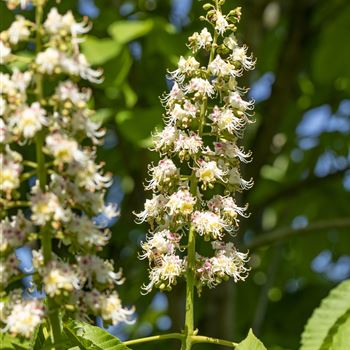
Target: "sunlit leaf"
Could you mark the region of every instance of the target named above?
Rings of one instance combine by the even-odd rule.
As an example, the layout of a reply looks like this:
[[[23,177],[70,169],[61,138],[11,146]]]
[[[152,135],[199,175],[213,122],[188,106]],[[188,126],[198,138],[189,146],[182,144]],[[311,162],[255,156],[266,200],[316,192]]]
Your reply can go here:
[[[149,146],[148,140],[149,140],[151,133],[160,122],[161,114],[161,110],[157,108],[150,109],[142,109],[126,110],[118,112],[115,119],[118,129],[128,141],[129,141],[140,147],[145,147]]]
[[[119,43],[124,44],[136,39],[145,35],[152,29],[153,25],[153,20],[145,20],[143,21],[135,20],[133,21],[118,21],[111,24],[108,29],[109,34]]]
[[[95,65],[99,65],[103,64],[109,60],[116,56],[120,53],[122,46],[114,40],[107,38],[102,38],[104,39],[88,36],[82,44],[82,51],[86,56],[90,64]]]
[[[28,341],[24,340],[20,340],[19,337],[14,337],[7,333],[4,333],[0,332],[0,346],[1,350],[28,350],[30,349],[30,345]]]
[[[339,327],[336,333],[333,338],[332,343],[330,350],[349,350],[350,348],[350,316],[349,314],[345,321]]]
[[[248,335],[243,341],[239,343],[235,349],[238,350],[266,350],[266,348],[260,340],[256,337],[251,329],[250,328]]]
[[[338,325],[336,325],[337,321],[350,310],[350,280],[348,280],[343,282],[331,291],[329,295],[323,300],[319,308],[314,311],[311,317],[308,321],[303,332],[301,342],[302,344],[300,350],[320,350],[324,348],[323,345],[325,341],[329,342],[329,334],[336,334]]]
[[[72,345],[78,346],[82,350],[125,350],[129,349],[117,338],[113,336],[106,331],[96,326],[94,326],[81,322],[71,320],[64,324],[64,329],[67,336],[70,340]]]

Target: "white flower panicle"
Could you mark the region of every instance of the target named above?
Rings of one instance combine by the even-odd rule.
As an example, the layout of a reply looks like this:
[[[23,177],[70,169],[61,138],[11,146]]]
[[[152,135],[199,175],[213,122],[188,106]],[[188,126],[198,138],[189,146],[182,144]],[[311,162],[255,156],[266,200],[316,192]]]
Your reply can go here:
[[[247,206],[239,206],[235,199],[235,192],[249,189],[253,184],[252,179],[244,180],[240,173],[240,162],[249,163],[252,152],[245,152],[239,144],[247,124],[251,123],[252,111],[254,102],[246,99],[245,94],[248,90],[238,86],[238,81],[245,71],[253,69],[255,61],[247,52],[247,47],[239,45],[235,35],[236,26],[240,19],[240,7],[225,14],[220,10],[225,0],[204,4],[207,15],[201,18],[211,25],[190,36],[188,45],[193,54],[186,57],[180,57],[177,68],[168,72],[168,77],[173,83],[169,93],[164,95],[161,100],[165,109],[164,128],[153,135],[153,150],[159,153],[161,158],[158,164],[149,166],[150,179],[145,187],[153,192],[152,198],[146,200],[144,210],[137,214],[137,221],[150,223],[151,230],[145,242],[141,244],[143,251],[140,258],[149,260],[149,274],[150,282],[143,286],[143,292],[148,293],[154,287],[164,290],[170,290],[180,277],[191,274],[195,277],[198,293],[205,286],[213,287],[231,276],[235,282],[246,279],[248,269],[244,266],[248,259],[246,254],[238,252],[232,242],[226,243],[238,230],[241,217],[247,218]],[[193,239],[189,239],[193,231],[194,238],[200,242],[201,247],[212,241],[213,257],[208,257],[194,254]]]
[[[76,21],[71,11],[62,14],[55,8],[45,8],[45,1],[7,0],[6,4],[10,8],[43,7],[44,19],[36,23],[18,14],[7,30],[0,33],[0,163],[1,168],[0,179],[0,254],[0,327],[14,336],[31,338],[37,325],[49,319],[49,314],[57,311],[48,309],[50,304],[41,299],[25,299],[14,287],[23,274],[32,273],[32,287],[44,292],[54,305],[66,305],[70,307],[60,310],[64,318],[75,317],[90,320],[97,316],[102,318],[106,323],[131,322],[134,309],[123,308],[115,287],[124,281],[121,271],[115,271],[113,262],[96,256],[109,241],[112,232],[107,228],[103,228],[95,220],[96,216],[103,215],[108,221],[119,214],[114,203],[105,203],[105,194],[112,181],[111,174],[103,172],[103,164],[96,161],[96,147],[103,142],[104,130],[90,118],[96,113],[88,107],[92,94],[89,88],[82,87],[79,78],[98,84],[102,79],[102,72],[92,68],[80,50],[80,44],[91,27],[90,22],[85,18],[80,22]],[[34,269],[20,271],[15,249],[27,244],[35,239],[42,248],[32,252]],[[153,186],[161,186],[172,181],[174,174],[170,164],[165,164],[154,171],[160,179]],[[51,247],[65,248],[67,253],[62,260]],[[31,152],[24,152],[24,147],[31,149],[36,153],[36,162],[26,158]],[[32,51],[29,55],[22,56],[23,50]],[[47,242],[55,239],[54,245]],[[28,179],[31,189],[28,193]]]

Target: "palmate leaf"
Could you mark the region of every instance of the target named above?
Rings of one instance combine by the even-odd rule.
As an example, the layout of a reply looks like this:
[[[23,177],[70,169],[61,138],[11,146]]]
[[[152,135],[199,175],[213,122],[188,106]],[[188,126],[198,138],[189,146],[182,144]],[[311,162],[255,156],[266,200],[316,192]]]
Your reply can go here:
[[[104,330],[98,327],[94,326],[78,321],[71,320],[64,324],[64,329],[66,337],[70,340],[70,345],[73,349],[77,346],[82,350],[131,350],[124,345],[121,341]]]
[[[329,350],[349,350],[350,348],[350,316],[349,314],[345,321],[339,327],[336,334],[334,335],[331,346],[330,346]]]
[[[248,334],[246,338],[243,341],[239,343],[235,349],[236,350],[266,350],[266,348],[261,341],[257,338],[256,337],[251,329],[250,329]]]
[[[323,300],[319,308],[314,311],[311,317],[308,321],[303,332],[301,342],[301,346],[300,350],[322,350],[329,349],[334,343],[343,326],[348,324],[347,318],[348,320],[347,313],[349,316],[350,304],[350,279],[342,283],[332,290],[328,296]],[[350,345],[349,343],[346,349],[350,349]],[[339,350],[338,348],[334,348],[334,350]]]

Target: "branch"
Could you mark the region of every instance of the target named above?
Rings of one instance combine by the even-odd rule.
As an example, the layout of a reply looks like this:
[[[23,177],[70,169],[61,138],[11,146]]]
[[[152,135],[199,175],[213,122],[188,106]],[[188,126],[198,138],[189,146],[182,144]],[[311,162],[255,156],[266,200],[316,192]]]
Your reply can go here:
[[[279,241],[284,240],[291,237],[294,237],[306,234],[310,234],[322,230],[333,229],[350,228],[350,218],[339,218],[331,221],[322,221],[310,224],[306,228],[294,229],[289,227],[277,229],[269,233],[264,234],[256,238],[249,243],[245,245],[248,249],[255,249],[266,245],[273,244]]]
[[[178,333],[168,333],[170,334],[166,334],[153,336],[142,338],[131,340],[123,342],[123,344],[127,346],[137,344],[149,342],[165,340],[170,339],[176,339],[181,340],[184,338],[184,334]]]
[[[280,191],[273,194],[262,202],[258,203],[254,206],[254,211],[258,209],[263,208],[276,201],[281,198],[285,199],[287,197],[294,196],[298,194],[302,190],[309,189],[312,185],[312,187],[316,186],[325,181],[331,180],[337,178],[341,176],[350,169],[350,167],[343,168],[344,169],[330,173],[328,175],[321,177],[311,176],[304,180],[290,185],[282,188]]]
[[[123,342],[123,344],[127,346],[137,344],[149,342],[165,340],[170,339],[176,339],[181,340],[185,338],[185,335],[181,333],[168,333],[170,334],[165,334],[136,339]],[[193,344],[198,343],[207,343],[220,345],[235,348],[238,344],[230,341],[198,335],[193,335],[191,336],[190,336],[192,345]]]

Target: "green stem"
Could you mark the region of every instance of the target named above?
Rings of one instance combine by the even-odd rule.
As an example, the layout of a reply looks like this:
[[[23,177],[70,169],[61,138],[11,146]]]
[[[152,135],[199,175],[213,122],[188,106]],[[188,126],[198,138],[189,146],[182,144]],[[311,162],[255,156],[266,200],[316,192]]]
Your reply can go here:
[[[191,337],[192,339],[192,344],[201,343],[207,343],[221,345],[223,346],[235,348],[238,344],[234,342],[229,341],[215,338],[208,337],[206,336],[195,335]]]
[[[187,249],[187,258],[188,266],[186,274],[186,308],[184,332],[185,336],[182,340],[181,350],[190,350],[196,336],[194,334],[194,298],[195,276],[196,245],[195,238],[195,230],[193,225],[190,226]],[[199,120],[198,135],[202,137],[206,116],[208,100],[206,96],[202,103]],[[209,75],[209,65],[213,60],[215,55],[218,36],[217,32],[215,30],[214,35],[213,42],[210,53],[207,71],[207,75]],[[195,198],[197,195],[197,185],[198,181],[193,170],[190,181],[190,192]],[[218,4],[216,0],[216,7],[218,8]]]
[[[170,333],[168,334],[158,335],[131,340],[123,342],[124,345],[129,346],[134,345],[151,342],[173,339],[183,340],[187,336],[180,333]],[[190,335],[191,340],[191,344],[206,343],[220,345],[228,347],[235,348],[238,344],[234,342],[229,341],[210,337],[198,335]]]
[[[192,336],[194,332],[194,296],[195,276],[194,272],[195,266],[195,231],[192,225],[189,231],[188,246],[188,256],[187,254],[188,262],[188,266],[186,274],[186,304],[185,325],[184,330],[185,336],[182,340],[182,345],[181,350],[187,350],[191,349],[192,341]]]
[[[153,336],[142,338],[131,340],[123,342],[123,344],[127,346],[132,345],[149,342],[159,341],[163,340],[172,339],[177,339],[182,340],[184,337],[184,335],[180,333],[168,333],[170,334],[165,334],[161,335]]]
[[[45,192],[47,181],[47,171],[45,163],[45,156],[43,152],[43,148],[45,133],[42,129],[36,136],[36,147],[37,175],[41,191]],[[47,301],[48,317],[51,329],[53,341],[56,344],[60,343],[61,339],[61,324],[59,310],[53,298],[47,297]],[[46,265],[51,261],[52,255],[52,242],[51,233],[48,225],[41,227],[40,233],[41,242],[44,259],[44,264]],[[37,55],[41,51],[42,45],[42,41],[41,34],[42,30],[43,8],[44,1],[38,1],[35,14],[36,28],[36,51]],[[42,101],[43,95],[43,77],[40,73],[36,73],[35,77],[36,87],[36,94],[38,102]],[[59,345],[54,347],[58,350],[62,349]]]

